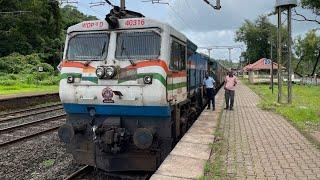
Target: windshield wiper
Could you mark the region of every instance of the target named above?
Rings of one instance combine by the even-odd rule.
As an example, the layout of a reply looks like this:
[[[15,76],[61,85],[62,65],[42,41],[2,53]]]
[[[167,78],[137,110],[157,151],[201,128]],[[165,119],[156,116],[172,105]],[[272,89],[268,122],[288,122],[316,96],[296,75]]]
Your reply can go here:
[[[130,56],[127,50],[124,46],[124,40],[122,40],[121,49],[121,53],[120,54],[122,57],[123,53],[124,51],[126,55],[126,57],[127,57],[129,62],[130,62],[132,66],[135,66],[136,65],[130,57]]]
[[[103,46],[102,53],[101,51],[101,55],[102,57],[106,49],[106,46],[107,42],[105,42]]]
[[[94,60],[90,60],[88,61],[87,61],[83,64],[86,66],[87,66]]]
[[[107,42],[105,42],[103,46],[103,48],[101,52],[101,57],[102,57],[106,49],[106,46]],[[87,66],[94,60],[90,60],[88,61],[87,61],[83,64],[86,66]]]

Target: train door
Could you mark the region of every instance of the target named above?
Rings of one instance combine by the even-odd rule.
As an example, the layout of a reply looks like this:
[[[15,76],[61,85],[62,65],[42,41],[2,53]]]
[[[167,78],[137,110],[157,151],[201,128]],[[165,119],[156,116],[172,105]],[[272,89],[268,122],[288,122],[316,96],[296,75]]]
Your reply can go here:
[[[186,51],[186,46],[184,42],[179,40],[179,39],[172,37],[171,38],[171,51],[169,67],[170,71],[168,74],[167,79],[167,87],[168,101],[174,101],[174,102],[178,101],[181,94],[185,93],[187,93],[183,91],[187,91],[186,88],[187,81],[186,66],[186,56],[187,58]],[[185,76],[185,82],[181,81],[183,80]],[[185,88],[185,90],[181,89]]]

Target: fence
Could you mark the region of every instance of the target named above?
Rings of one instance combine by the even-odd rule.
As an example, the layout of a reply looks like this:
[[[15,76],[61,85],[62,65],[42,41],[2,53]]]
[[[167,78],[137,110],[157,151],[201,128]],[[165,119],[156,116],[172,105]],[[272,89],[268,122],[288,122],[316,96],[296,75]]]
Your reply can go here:
[[[302,84],[311,85],[320,85],[320,78],[311,77],[313,78],[309,77],[303,77],[301,78],[301,82]]]

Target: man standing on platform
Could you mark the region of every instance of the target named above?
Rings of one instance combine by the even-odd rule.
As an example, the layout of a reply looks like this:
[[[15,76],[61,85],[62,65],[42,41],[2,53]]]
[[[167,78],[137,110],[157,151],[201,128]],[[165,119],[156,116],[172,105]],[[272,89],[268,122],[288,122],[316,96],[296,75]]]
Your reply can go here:
[[[203,82],[203,86],[204,85],[206,89],[206,93],[208,105],[207,109],[210,109],[210,105],[212,101],[213,112],[215,109],[215,98],[214,98],[215,80],[207,74],[206,73],[205,78]]]
[[[237,83],[237,80],[232,71],[230,71],[226,77],[224,86],[225,92],[226,108],[224,109],[228,109],[233,110],[234,99],[235,93],[235,87]]]

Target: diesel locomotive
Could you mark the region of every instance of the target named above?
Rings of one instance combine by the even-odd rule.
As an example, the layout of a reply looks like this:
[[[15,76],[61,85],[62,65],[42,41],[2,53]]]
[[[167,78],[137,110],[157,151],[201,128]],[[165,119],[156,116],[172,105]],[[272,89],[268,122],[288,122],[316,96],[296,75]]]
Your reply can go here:
[[[116,171],[155,171],[160,164],[169,153],[176,142],[188,129],[206,104],[202,84],[205,75],[209,70],[219,86],[223,83],[223,79],[227,72],[220,64],[204,55],[196,52],[197,46],[184,35],[167,24],[147,18],[139,14],[126,11],[121,17],[107,16],[106,20],[85,21],[68,28],[63,60],[60,64],[61,78],[59,92],[62,103],[67,114],[66,123],[58,130],[59,137],[65,144],[68,152],[72,154],[76,162],[93,166],[109,172]]]

